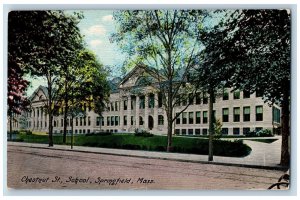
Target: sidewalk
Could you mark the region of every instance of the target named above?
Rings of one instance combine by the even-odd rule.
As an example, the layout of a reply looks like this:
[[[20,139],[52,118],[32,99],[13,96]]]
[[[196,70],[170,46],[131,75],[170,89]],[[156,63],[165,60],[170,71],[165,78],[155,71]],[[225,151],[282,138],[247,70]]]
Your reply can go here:
[[[244,140],[244,143],[248,145],[252,148],[250,155],[242,158],[228,157],[214,156],[214,160],[212,162],[208,162],[208,156],[206,155],[187,154],[177,153],[155,152],[151,151],[129,150],[117,149],[101,148],[89,147],[75,146],[70,150],[70,146],[64,145],[54,145],[54,147],[50,147],[46,144],[25,143],[15,142],[8,142],[8,145],[19,146],[57,150],[75,151],[91,153],[95,153],[115,155],[140,157],[145,158],[163,159],[180,161],[205,163],[237,166],[250,167],[270,169],[285,169],[279,166],[280,161],[281,137],[276,137],[274,138],[279,139],[272,143],[266,143],[247,140]]]

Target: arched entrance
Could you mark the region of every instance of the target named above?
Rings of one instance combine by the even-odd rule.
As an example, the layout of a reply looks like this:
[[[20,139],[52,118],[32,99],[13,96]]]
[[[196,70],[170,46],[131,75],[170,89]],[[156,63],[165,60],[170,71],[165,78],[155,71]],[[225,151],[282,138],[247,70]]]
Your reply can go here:
[[[151,131],[153,129],[154,123],[153,117],[149,115],[148,120],[148,127]]]

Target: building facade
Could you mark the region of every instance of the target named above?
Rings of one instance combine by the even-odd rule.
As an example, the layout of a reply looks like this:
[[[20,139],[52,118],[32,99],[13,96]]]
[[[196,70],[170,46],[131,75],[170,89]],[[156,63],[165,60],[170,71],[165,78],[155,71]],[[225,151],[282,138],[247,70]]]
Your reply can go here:
[[[152,86],[148,86],[140,87],[141,78],[146,72],[143,67],[136,67],[115,85],[110,96],[110,101],[105,112],[100,117],[91,110],[87,109],[85,116],[79,116],[74,119],[74,134],[82,134],[105,131],[126,133],[127,132],[134,132],[136,129],[149,131],[155,134],[167,134],[167,120],[166,113],[163,107],[162,100],[156,88]],[[242,135],[249,131],[265,129],[273,130],[280,126],[280,115],[281,109],[276,105],[271,107],[263,101],[261,96],[257,93],[251,94],[241,91],[231,92],[228,88],[220,97],[216,98],[215,102],[213,106],[215,119],[219,119],[222,124],[222,133],[230,135]],[[199,92],[193,98],[189,98],[180,102],[174,109],[174,116],[182,110],[189,103],[187,109],[179,115],[174,122],[173,127],[173,133],[181,135],[208,135],[208,98],[203,94]],[[41,85],[30,98],[32,106],[32,111],[24,114],[26,118],[26,123],[22,128],[34,131],[43,132],[48,132],[48,114],[43,110],[44,102],[47,97],[47,89]],[[59,134],[63,132],[63,116],[55,116],[53,120],[53,133]],[[67,120],[67,129],[70,134],[71,131],[71,119]],[[20,129],[20,124],[16,123],[15,129]]]

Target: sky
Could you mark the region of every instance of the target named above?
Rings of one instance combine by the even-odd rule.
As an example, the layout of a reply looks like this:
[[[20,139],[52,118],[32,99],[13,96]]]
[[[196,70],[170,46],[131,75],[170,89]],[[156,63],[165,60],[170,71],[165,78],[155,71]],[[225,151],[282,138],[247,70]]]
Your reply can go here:
[[[84,35],[84,40],[87,46],[87,48],[93,51],[97,57],[98,61],[99,61],[104,65],[109,67],[111,72],[110,77],[114,77],[122,75],[120,69],[125,59],[125,54],[122,53],[116,43],[111,43],[109,39],[111,34],[115,31],[115,24],[113,18],[113,11],[109,10],[87,10],[83,12],[84,17],[78,25],[80,29],[81,34]],[[27,94],[29,97],[40,84],[46,86],[46,81],[41,78],[33,79],[28,76],[25,78],[31,82],[31,86],[27,90]],[[66,13],[71,13],[74,11],[69,11]]]

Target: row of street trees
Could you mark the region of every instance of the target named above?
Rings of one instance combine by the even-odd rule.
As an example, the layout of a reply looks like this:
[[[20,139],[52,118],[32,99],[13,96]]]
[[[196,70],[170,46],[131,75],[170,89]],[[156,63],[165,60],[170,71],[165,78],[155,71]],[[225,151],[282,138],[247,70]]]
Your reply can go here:
[[[201,10],[134,10],[130,11],[114,11],[114,18],[117,23],[116,32],[112,36],[112,41],[118,43],[122,50],[129,54],[127,63],[132,63],[136,64],[145,63],[156,77],[162,95],[168,123],[168,136],[167,151],[171,151],[172,143],[172,133],[174,120],[179,116],[172,113],[181,93],[181,89],[191,83],[194,88],[194,94],[198,89],[209,94],[209,123],[210,143],[209,160],[213,160],[212,143],[212,137],[214,133],[213,118],[213,100],[220,88],[231,87],[235,90],[246,90],[252,93],[260,90],[263,94],[266,102],[271,104],[278,103],[282,108],[282,144],[281,165],[289,165],[289,159],[288,143],[289,129],[290,83],[290,15],[289,10],[231,10],[212,12]],[[215,26],[210,26],[210,23],[215,23]],[[187,108],[184,108],[179,114]]]
[[[73,117],[84,113],[83,107],[88,106],[100,114],[103,109],[104,103],[108,96],[109,88],[106,79],[107,75],[102,64],[98,62],[94,54],[88,50],[86,48],[78,26],[79,21],[83,17],[80,13],[68,14],[62,11],[14,11],[9,13],[8,22],[8,69],[13,70],[18,66],[20,70],[19,83],[23,81],[22,74],[30,74],[31,77],[41,77],[45,79],[47,83],[47,100],[45,101],[44,110],[49,115],[49,119],[48,123],[49,127],[49,146],[53,146],[53,116],[59,114],[64,114],[64,133],[63,142],[66,143],[66,137],[67,117]],[[12,91],[8,87],[8,100],[17,98],[11,95]],[[24,92],[29,83],[23,84]],[[12,110],[13,104],[9,104],[9,111]],[[19,107],[20,111],[26,107],[27,106]],[[73,119],[71,125],[73,128]]]

